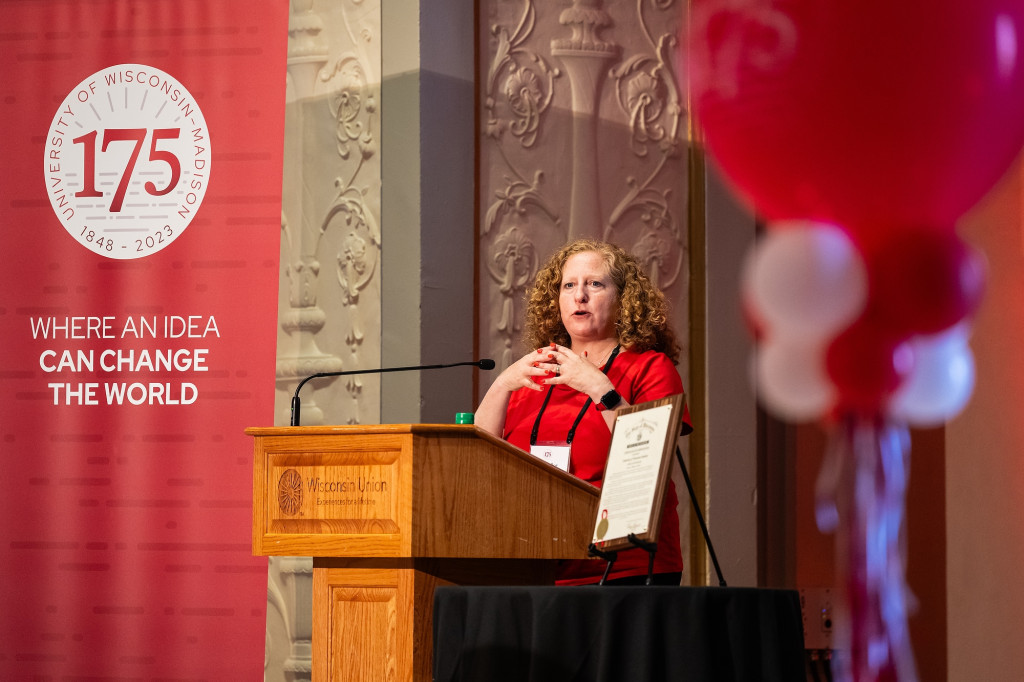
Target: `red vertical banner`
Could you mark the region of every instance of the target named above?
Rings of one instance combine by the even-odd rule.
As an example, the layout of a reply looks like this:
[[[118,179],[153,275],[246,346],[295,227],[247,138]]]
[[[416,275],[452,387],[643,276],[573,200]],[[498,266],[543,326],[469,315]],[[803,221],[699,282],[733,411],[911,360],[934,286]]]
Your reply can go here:
[[[251,557],[251,446],[245,426],[272,424],[288,3],[277,0],[75,1],[0,2],[0,230],[4,253],[0,287],[0,680],[262,680],[265,635],[266,559]]]

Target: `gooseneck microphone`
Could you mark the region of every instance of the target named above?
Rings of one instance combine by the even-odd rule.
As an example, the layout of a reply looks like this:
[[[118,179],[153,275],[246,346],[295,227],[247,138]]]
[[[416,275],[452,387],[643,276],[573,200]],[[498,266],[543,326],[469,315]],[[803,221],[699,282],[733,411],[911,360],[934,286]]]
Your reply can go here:
[[[298,385],[291,401],[291,415],[290,426],[300,426],[300,414],[301,404],[299,393],[302,387],[309,381],[316,378],[379,373],[436,369],[464,366],[474,366],[484,370],[492,370],[496,366],[493,359],[482,359],[477,361],[470,361],[446,364],[439,364],[427,365],[340,371],[316,373],[304,378]]]

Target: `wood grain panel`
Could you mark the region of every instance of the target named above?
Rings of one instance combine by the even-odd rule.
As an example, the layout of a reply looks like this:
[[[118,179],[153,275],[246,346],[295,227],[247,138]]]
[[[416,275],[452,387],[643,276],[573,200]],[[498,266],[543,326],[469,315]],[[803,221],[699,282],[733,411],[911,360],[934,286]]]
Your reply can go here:
[[[429,454],[415,460],[414,478],[417,494],[413,500],[413,555],[440,557],[489,557],[561,559],[584,558],[597,508],[597,489],[590,486],[584,488],[552,474],[560,471],[503,442],[459,438],[453,434],[439,433],[416,435],[415,449]]]
[[[262,504],[254,503],[254,552],[258,554],[320,556],[397,556],[409,553],[410,507],[407,497],[412,494],[411,443],[409,434],[393,431],[368,433],[362,429],[326,429],[299,427],[282,429],[249,429],[248,433],[255,435],[254,496],[265,498]]]
[[[412,570],[389,566],[383,568],[333,567],[318,559],[314,567],[313,656],[313,679],[318,682],[411,680],[412,651],[411,646],[412,621],[415,615],[412,605]]]
[[[369,682],[385,682],[398,679],[395,655],[397,648],[397,590],[393,588],[360,588],[343,587],[332,589],[330,600],[332,605],[331,614],[330,651],[328,656],[329,680],[359,680]]]

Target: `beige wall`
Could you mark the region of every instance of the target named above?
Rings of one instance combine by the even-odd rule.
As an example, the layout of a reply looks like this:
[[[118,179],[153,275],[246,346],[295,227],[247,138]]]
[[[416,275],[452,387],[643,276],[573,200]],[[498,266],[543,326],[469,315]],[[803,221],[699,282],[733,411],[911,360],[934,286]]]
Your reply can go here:
[[[1019,646],[1024,618],[1024,581],[1020,580],[1024,559],[1024,361],[1024,253],[1022,165],[1019,160],[993,191],[961,223],[961,234],[986,254],[989,264],[988,288],[974,327],[972,342],[977,364],[977,385],[971,402],[963,414],[947,426],[946,484],[947,488],[947,563],[949,680],[1020,680],[1024,666],[1024,647]]]

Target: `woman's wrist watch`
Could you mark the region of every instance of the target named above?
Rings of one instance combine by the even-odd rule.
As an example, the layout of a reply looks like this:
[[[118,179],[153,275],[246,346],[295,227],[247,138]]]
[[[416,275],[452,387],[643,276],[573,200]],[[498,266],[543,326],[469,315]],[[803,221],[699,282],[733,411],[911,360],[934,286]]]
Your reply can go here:
[[[613,388],[613,389],[604,394],[599,401],[595,403],[595,406],[598,411],[602,411],[610,409],[614,409],[618,406],[622,399],[620,394]]]

